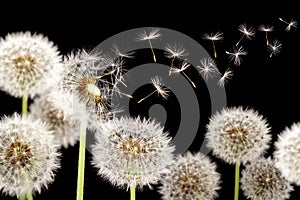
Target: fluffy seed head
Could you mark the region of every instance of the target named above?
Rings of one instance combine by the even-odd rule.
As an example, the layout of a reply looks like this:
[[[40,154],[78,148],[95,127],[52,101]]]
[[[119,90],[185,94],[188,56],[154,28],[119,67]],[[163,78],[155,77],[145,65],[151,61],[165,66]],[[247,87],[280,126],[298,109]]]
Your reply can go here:
[[[170,138],[166,132],[163,132],[163,129],[155,120],[125,117],[115,118],[111,120],[100,124],[95,136],[95,144],[92,146],[93,164],[98,170],[99,175],[109,180],[111,183],[120,187],[126,187],[127,189],[131,186],[142,188],[143,186],[157,183],[161,176],[163,174],[167,172],[167,166],[173,162],[173,152],[175,149],[173,145],[171,145]]]
[[[0,123],[0,190],[9,195],[19,197],[30,193],[41,192],[42,188],[47,188],[48,184],[54,181],[54,173],[59,167],[59,157],[58,146],[54,142],[52,133],[48,131],[48,127],[39,120],[33,120],[29,117],[25,118],[21,118],[16,112],[13,116],[3,118]]]
[[[263,116],[258,114],[258,112],[252,109],[244,109],[241,107],[233,107],[231,108],[226,108],[212,116],[208,125],[207,126],[207,130],[206,137],[208,141],[208,147],[212,149],[214,155],[215,155],[229,163],[232,164],[239,160],[244,163],[255,159],[259,157],[266,151],[269,146],[269,143],[271,139],[271,135],[269,134],[270,128]]]
[[[19,32],[6,35],[0,42],[0,87],[9,94],[16,97],[20,97],[25,93],[32,97],[45,91],[48,87],[49,79],[54,79],[61,67],[60,63],[61,59],[57,48],[54,43],[48,40],[48,38],[41,34],[32,34],[29,32]]]
[[[220,189],[220,180],[221,176],[216,170],[216,165],[205,155],[199,152],[194,154],[188,152],[183,155],[178,155],[176,158],[174,163],[170,166],[169,165],[170,172],[163,177],[161,181],[162,185],[159,191],[162,195],[162,199],[168,200],[187,199],[200,199],[211,200],[217,198],[217,190]]]
[[[275,162],[271,159],[260,158],[249,164],[247,164],[242,172],[241,183],[241,188],[245,196],[250,199],[257,200],[266,200],[264,199],[281,200],[287,199],[290,197],[290,193],[293,189],[291,183],[284,178],[279,170],[275,166]]]
[[[275,148],[274,155],[276,163],[276,167],[280,170],[285,178],[294,183],[297,185],[300,185],[300,167],[299,169],[300,163],[300,123],[295,123],[290,127],[286,127],[286,129],[280,133],[278,137],[278,141],[275,144]]]

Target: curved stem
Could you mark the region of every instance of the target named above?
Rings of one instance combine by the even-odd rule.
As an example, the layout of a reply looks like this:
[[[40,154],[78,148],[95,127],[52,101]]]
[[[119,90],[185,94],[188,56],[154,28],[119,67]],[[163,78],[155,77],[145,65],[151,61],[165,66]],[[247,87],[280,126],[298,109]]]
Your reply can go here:
[[[238,200],[239,198],[239,189],[240,173],[240,160],[238,159],[235,165],[235,189],[234,196],[234,200]]]
[[[136,197],[135,186],[131,186],[130,189],[130,200],[136,200]]]
[[[76,199],[79,200],[83,200],[84,185],[84,181],[85,163],[85,156],[86,138],[86,123],[84,122],[82,122],[80,131],[81,135],[80,134],[79,149],[78,168],[78,172],[77,177],[78,175],[77,182],[77,195]]]
[[[28,110],[28,97],[27,93],[24,93],[22,97],[22,116],[25,117],[27,116]]]

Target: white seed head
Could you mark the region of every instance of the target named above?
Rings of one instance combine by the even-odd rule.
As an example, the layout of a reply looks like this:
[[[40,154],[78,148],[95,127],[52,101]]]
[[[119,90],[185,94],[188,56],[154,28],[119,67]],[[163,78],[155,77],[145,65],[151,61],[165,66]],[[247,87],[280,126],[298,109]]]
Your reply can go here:
[[[214,41],[221,40],[223,39],[223,33],[221,32],[215,32],[217,33],[213,33],[207,34],[208,33],[203,34],[203,39]]]
[[[32,34],[29,32],[17,32],[6,35],[0,42],[0,87],[9,94],[16,97],[20,97],[27,93],[31,98],[47,90],[49,80],[58,76],[56,72],[61,68],[61,57],[57,48],[54,43],[48,40],[49,39],[41,34]]]
[[[154,76],[156,77],[151,78],[151,81],[153,85],[156,89],[156,90],[158,93],[159,94],[165,99],[167,99],[169,95],[169,91],[164,86],[160,77],[158,76]]]
[[[142,32],[138,33],[138,40],[142,40],[140,41],[146,40],[159,39],[157,38],[161,37],[161,33],[159,31],[161,30],[158,28],[152,28],[150,32],[147,35],[147,33],[144,29]]]
[[[290,182],[282,176],[281,172],[275,167],[275,162],[270,158],[260,158],[246,165],[242,172],[241,179],[241,189],[246,197],[249,199],[258,200],[264,200],[268,199],[273,200],[282,200],[289,199],[291,190],[292,192],[293,188]]]
[[[146,185],[156,184],[163,174],[167,172],[167,166],[173,162],[173,153],[175,148],[171,143],[167,132],[163,132],[163,128],[153,120],[140,119],[140,118],[121,117],[120,119],[116,118],[98,125],[98,130],[95,134],[95,143],[92,147],[92,152],[93,158],[92,163],[98,170],[98,174],[107,179],[113,184],[120,187],[126,187],[127,189],[131,186],[141,188]]]
[[[249,39],[251,39],[251,37],[255,35],[255,29],[253,27],[249,26],[246,24],[241,24],[238,28],[238,30],[242,33]]]
[[[54,181],[55,171],[60,167],[59,160],[60,153],[58,151],[59,146],[54,143],[53,134],[49,130],[45,123],[40,120],[33,120],[29,117],[23,118],[16,113],[12,116],[3,118],[0,123],[0,190],[9,195],[18,197],[31,193],[41,193],[42,189],[47,187],[50,183]]]
[[[256,111],[252,109],[245,109],[241,107],[234,107],[230,108],[226,108],[212,116],[209,123],[207,127],[206,137],[208,142],[208,147],[212,149],[214,155],[222,159],[228,163],[233,164],[239,160],[244,163],[254,160],[262,155],[268,149],[271,139],[270,130],[269,126],[263,116]]]
[[[65,102],[63,109],[56,107],[54,103],[52,103],[48,96],[44,95],[34,99],[33,103],[29,106],[30,116],[35,120],[40,119],[44,122],[48,124],[48,126],[53,133],[55,142],[59,145],[65,147],[63,148],[68,148],[69,146],[73,146],[77,143],[79,139],[80,127],[82,116],[78,115],[77,116],[78,110],[77,113],[70,102]],[[62,98],[59,100],[61,101],[64,99]],[[59,96],[56,97],[59,98]]]
[[[167,58],[182,58],[188,55],[188,53],[185,48],[180,44],[176,43],[172,46],[169,44],[166,45],[165,49],[166,53],[165,54]]]
[[[210,58],[204,58],[199,62],[202,63],[198,66],[196,67],[200,70],[200,74],[202,75],[205,80],[209,80],[207,79],[212,78],[217,75],[220,75],[220,73],[214,60]]]
[[[300,185],[300,130],[300,123],[294,123],[291,127],[287,127],[279,134],[277,142],[276,141],[275,146],[274,157],[276,162],[276,166],[282,173],[285,178],[294,183],[297,185]]]
[[[170,172],[165,175],[161,180],[161,187],[159,188],[159,192],[164,200],[174,200],[183,199],[187,200],[198,199],[213,200],[218,196],[217,192],[220,188],[221,178],[220,174],[216,170],[217,166],[205,155],[199,152],[194,154],[188,152],[183,155],[177,155],[174,163],[170,167],[169,165]]]

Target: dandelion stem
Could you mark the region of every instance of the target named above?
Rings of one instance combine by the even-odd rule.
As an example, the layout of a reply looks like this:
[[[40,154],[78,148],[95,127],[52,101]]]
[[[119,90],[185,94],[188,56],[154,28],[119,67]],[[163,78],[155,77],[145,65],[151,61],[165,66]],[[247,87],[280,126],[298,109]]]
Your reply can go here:
[[[158,91],[156,90],[152,92],[145,97],[139,100],[138,103],[142,102],[144,100],[152,95],[156,92]]]
[[[130,200],[136,200],[136,197],[135,186],[131,186],[130,189]]]
[[[25,117],[27,116],[28,110],[28,97],[27,93],[24,93],[22,97],[22,116]]]
[[[26,196],[24,195],[23,195],[19,197],[19,200],[26,200]]]
[[[235,189],[234,196],[234,200],[238,200],[239,198],[239,190],[240,174],[240,160],[238,159],[235,165]]]
[[[85,156],[86,138],[86,123],[84,122],[82,122],[80,132],[81,134],[79,144],[79,153],[78,166],[78,170],[77,187],[77,200],[83,200],[84,181],[85,163]]]
[[[215,45],[214,41],[212,41],[214,54],[214,57],[217,58],[217,54]]]
[[[27,194],[27,200],[33,200],[33,198],[32,193],[28,193],[30,194]]]
[[[148,40],[149,42],[150,47],[153,55],[153,59],[155,63],[156,62],[156,58],[155,54],[153,50],[152,44],[150,40]]]

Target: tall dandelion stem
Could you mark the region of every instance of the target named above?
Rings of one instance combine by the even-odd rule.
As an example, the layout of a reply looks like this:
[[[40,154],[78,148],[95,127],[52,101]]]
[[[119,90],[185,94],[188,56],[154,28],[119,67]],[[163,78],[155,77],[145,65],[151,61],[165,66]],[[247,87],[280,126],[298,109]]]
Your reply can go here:
[[[234,200],[238,200],[239,198],[239,190],[240,174],[240,160],[238,159],[235,165],[235,187],[234,196]]]
[[[152,53],[154,62],[156,62],[156,58],[153,48],[152,44],[150,40],[148,40]]]
[[[23,117],[27,116],[28,110],[28,94],[26,93],[24,93],[22,97],[22,116],[25,116]]]
[[[81,135],[80,134],[79,149],[79,153],[78,166],[78,170],[77,187],[77,200],[83,200],[84,181],[85,163],[85,156],[86,138],[86,123],[84,122],[82,122],[80,131]]]
[[[131,186],[130,189],[130,200],[136,200],[136,191],[134,190],[136,190],[135,187],[136,186]]]

